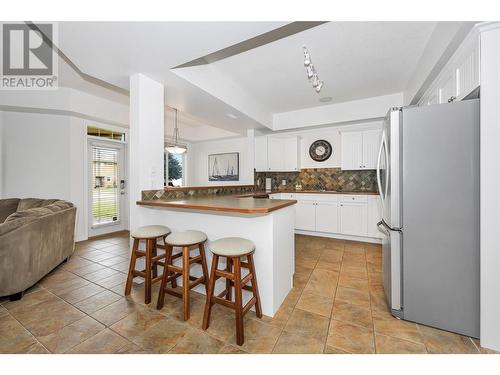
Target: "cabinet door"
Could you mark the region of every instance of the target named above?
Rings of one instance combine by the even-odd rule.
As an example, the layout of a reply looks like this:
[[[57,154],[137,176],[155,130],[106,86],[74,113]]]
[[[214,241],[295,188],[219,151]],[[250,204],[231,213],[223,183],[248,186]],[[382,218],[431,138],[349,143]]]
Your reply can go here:
[[[273,171],[284,171],[284,143],[282,138],[278,138],[268,137],[268,170]]]
[[[367,203],[340,203],[340,227],[342,234],[362,236],[367,236]]]
[[[362,156],[363,148],[362,144],[363,140],[362,132],[342,132],[341,135],[341,170],[357,170],[362,169],[362,164],[363,160]]]
[[[299,159],[298,155],[299,155],[298,149],[299,145],[297,136],[283,139],[283,153],[282,157],[284,158],[284,171],[299,171]]]
[[[439,88],[439,103],[447,103],[456,99],[456,93],[455,76],[453,72],[449,74],[451,75],[446,76],[442,82],[442,83]]]
[[[254,158],[256,171],[268,171],[268,144],[267,137],[256,137],[254,140],[254,150],[255,154]]]
[[[315,210],[316,206],[314,202],[300,201],[295,205],[296,209],[296,221],[295,228],[300,230],[315,231],[316,221],[315,214]]]
[[[372,130],[368,131],[363,131],[363,161],[362,165],[363,169],[376,169],[377,165],[377,160],[378,152],[380,144],[381,136],[381,130]]]
[[[467,54],[463,57],[456,70],[456,92],[457,100],[461,100],[469,94],[475,89],[479,86],[479,46],[476,46]]]
[[[367,235],[370,237],[383,238],[383,234],[379,231],[377,227],[377,223],[381,220],[382,215],[381,208],[381,202],[379,196],[368,196],[367,218]]]
[[[316,207],[316,231],[320,232],[335,233],[339,233],[339,202],[317,202]]]

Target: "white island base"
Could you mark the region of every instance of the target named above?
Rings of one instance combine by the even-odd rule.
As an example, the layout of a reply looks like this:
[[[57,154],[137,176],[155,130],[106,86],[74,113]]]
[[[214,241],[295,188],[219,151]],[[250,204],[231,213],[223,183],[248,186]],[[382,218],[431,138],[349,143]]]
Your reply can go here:
[[[272,318],[293,286],[294,262],[295,253],[294,244],[295,207],[289,206],[264,214],[239,214],[226,212],[204,211],[146,206],[141,206],[137,208],[138,218],[137,225],[167,225],[172,231],[197,230],[205,232],[208,237],[206,251],[209,273],[212,260],[212,254],[209,250],[211,241],[225,237],[241,237],[253,241],[256,247],[254,259],[263,314]],[[191,267],[191,274],[195,276],[201,276],[201,266],[197,264]],[[226,285],[223,279],[218,279],[216,286],[216,294],[222,291]],[[251,298],[251,293],[244,290],[243,298],[245,303]],[[204,285],[199,285],[193,289],[205,295]],[[223,268],[224,262],[222,257],[219,263],[219,268]],[[192,256],[197,254],[197,250],[192,250]],[[182,286],[182,281],[180,277],[177,282]]]

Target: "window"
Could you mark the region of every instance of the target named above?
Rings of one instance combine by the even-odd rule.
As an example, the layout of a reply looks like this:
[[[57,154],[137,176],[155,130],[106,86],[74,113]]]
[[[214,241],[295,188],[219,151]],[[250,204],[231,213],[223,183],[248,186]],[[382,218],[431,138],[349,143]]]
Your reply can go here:
[[[184,154],[174,154],[166,152],[164,154],[164,177],[165,175],[164,184],[166,186],[170,186],[179,187],[183,186],[184,164]]]
[[[88,126],[87,129],[87,135],[95,137],[103,138],[107,139],[116,140],[124,142],[125,140],[125,133],[98,128],[96,127]]]

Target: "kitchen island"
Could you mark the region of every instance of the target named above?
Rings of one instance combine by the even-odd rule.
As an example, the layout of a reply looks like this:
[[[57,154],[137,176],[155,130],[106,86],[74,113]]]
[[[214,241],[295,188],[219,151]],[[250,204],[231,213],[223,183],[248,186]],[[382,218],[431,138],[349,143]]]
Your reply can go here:
[[[143,200],[136,201],[140,208],[139,213],[139,219],[140,225],[149,225],[156,224],[168,226],[172,231],[193,230],[199,230],[205,232],[208,237],[207,249],[210,249],[210,241],[225,237],[242,237],[253,241],[257,247],[254,256],[263,314],[272,318],[293,286],[294,262],[294,250],[295,200],[264,199],[241,195],[216,195],[188,196],[176,199],[144,199],[143,193]],[[201,268],[198,264],[191,268],[192,275],[197,276],[201,275]],[[221,278],[216,285],[216,293],[222,292],[225,285]],[[212,258],[211,253],[207,250],[207,261],[210,267]],[[204,287],[200,285],[194,289],[201,293],[205,293]],[[250,293],[244,291],[244,297],[245,303],[250,297]]]

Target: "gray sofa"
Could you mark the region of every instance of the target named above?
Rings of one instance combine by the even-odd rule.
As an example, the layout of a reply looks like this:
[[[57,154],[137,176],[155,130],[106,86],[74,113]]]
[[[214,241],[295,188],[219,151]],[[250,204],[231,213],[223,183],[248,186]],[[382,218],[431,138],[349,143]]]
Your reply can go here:
[[[54,199],[44,199],[28,198],[24,199],[13,198],[0,200],[0,297],[9,296],[12,300],[21,299],[24,291],[35,284],[57,266],[71,256],[74,250],[74,236],[76,212],[76,207],[70,202]]]

